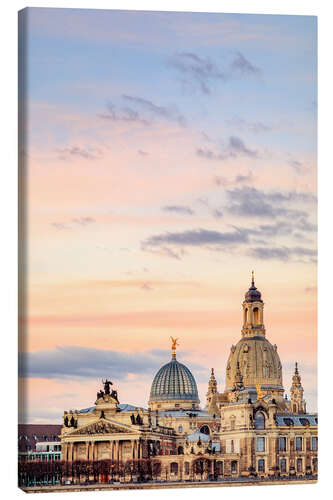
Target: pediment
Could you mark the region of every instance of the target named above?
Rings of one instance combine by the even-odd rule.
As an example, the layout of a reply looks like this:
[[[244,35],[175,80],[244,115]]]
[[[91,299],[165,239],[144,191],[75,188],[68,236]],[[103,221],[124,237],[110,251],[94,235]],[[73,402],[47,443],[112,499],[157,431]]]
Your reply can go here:
[[[104,434],[117,434],[121,433],[128,434],[132,434],[131,430],[122,425],[111,422],[105,419],[100,419],[93,423],[85,425],[80,428],[76,429],[69,434],[73,435],[83,435]]]

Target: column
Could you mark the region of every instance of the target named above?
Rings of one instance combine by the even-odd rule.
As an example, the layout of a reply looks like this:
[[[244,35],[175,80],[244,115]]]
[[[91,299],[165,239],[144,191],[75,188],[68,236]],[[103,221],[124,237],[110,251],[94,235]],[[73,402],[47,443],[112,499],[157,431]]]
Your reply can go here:
[[[61,449],[62,447],[62,460],[67,461],[68,444],[67,443],[63,443]]]
[[[119,440],[117,440],[116,443],[116,460],[119,461]]]
[[[134,454],[135,450],[135,442],[133,439],[131,442],[131,458],[133,459],[135,458]]]

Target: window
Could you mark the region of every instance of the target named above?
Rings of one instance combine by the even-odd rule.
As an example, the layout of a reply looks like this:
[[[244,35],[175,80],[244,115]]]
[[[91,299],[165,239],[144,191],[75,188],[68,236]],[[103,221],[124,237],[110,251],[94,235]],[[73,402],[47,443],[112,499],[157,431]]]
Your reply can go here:
[[[281,459],[280,462],[280,471],[284,473],[285,471],[286,473],[286,459]]]
[[[175,404],[175,407],[178,408],[180,407],[180,404]]]
[[[183,430],[183,429],[182,425],[179,425],[178,428],[178,432],[180,432],[180,434]]]
[[[258,437],[257,440],[257,451],[261,452],[264,451],[265,451],[265,438],[263,437]]]
[[[185,474],[188,475],[190,470],[190,466],[189,462],[185,462]]]
[[[294,424],[293,420],[290,418],[283,418],[284,424],[288,426],[293,426]]]
[[[230,424],[231,430],[235,430],[235,419],[232,419],[230,422]]]
[[[237,466],[237,461],[232,461],[231,464],[231,472],[232,474],[236,474],[237,472],[238,467]]]
[[[267,378],[269,377],[269,368],[266,364],[264,367],[264,377]]]
[[[217,461],[216,464],[216,474],[219,475],[223,475],[223,462],[221,461]]]
[[[234,440],[231,440],[231,453],[234,453]]]
[[[312,449],[313,451],[317,451],[318,447],[318,439],[315,435],[315,437],[312,437]]]
[[[286,437],[280,437],[279,440],[279,450],[282,451],[286,451]]]
[[[310,424],[309,420],[306,418],[301,418],[299,419],[302,425],[305,426],[309,426]]]
[[[303,469],[302,458],[298,458],[297,461],[296,468],[297,466],[297,471],[298,473],[302,472]]]
[[[258,325],[259,323],[259,311],[258,307],[256,307],[253,309],[253,313],[254,325]]]
[[[261,412],[257,412],[255,416],[255,429],[265,429],[265,418],[263,413]]]
[[[170,465],[170,472],[174,474],[177,474],[178,472],[178,463],[174,462],[173,461]]]
[[[317,472],[318,463],[317,458],[313,458],[312,463],[313,468],[313,472]]]
[[[296,445],[296,451],[302,451],[302,437],[296,437],[295,443]]]
[[[208,426],[207,425],[203,425],[202,427],[201,425],[200,432],[207,435],[211,434],[210,433],[210,430]]]
[[[258,472],[265,472],[265,463],[264,459],[259,459],[258,462]]]

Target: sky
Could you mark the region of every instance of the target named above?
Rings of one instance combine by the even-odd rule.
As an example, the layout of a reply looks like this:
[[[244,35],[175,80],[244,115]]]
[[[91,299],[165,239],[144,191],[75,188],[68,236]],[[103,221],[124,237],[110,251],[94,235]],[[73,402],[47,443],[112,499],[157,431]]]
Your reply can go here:
[[[26,243],[20,343],[20,422],[58,423],[64,410],[93,406],[102,378],[112,378],[121,402],[146,407],[154,374],[170,357],[170,336],[179,337],[177,359],[187,365],[195,375],[203,408],[211,366],[215,368],[219,391],[224,390],[226,361],[232,345],[240,340],[242,323],[241,304],[250,283],[252,268],[265,305],[264,319],[268,341],[278,345],[285,389],[289,393],[294,364],[298,361],[309,411],[316,411],[317,327],[317,177],[316,173],[317,41],[316,17],[306,16],[253,15],[30,8],[23,13],[21,61],[25,61],[25,78],[19,92],[26,113],[25,138],[20,144],[22,196],[25,202]]]

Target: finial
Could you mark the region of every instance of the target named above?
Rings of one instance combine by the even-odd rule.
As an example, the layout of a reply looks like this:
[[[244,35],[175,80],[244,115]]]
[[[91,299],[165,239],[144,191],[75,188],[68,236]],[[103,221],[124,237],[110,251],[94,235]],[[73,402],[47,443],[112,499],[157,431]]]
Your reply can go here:
[[[214,373],[214,368],[211,368],[211,374],[213,377]]]
[[[178,341],[178,338],[174,339],[171,335],[170,338],[172,342],[172,347],[171,345],[172,353],[172,358],[175,359],[176,357],[176,346],[179,345],[177,341]]]
[[[254,286],[254,272],[252,269],[252,286]]]
[[[295,374],[298,374],[298,362],[295,362]]]

